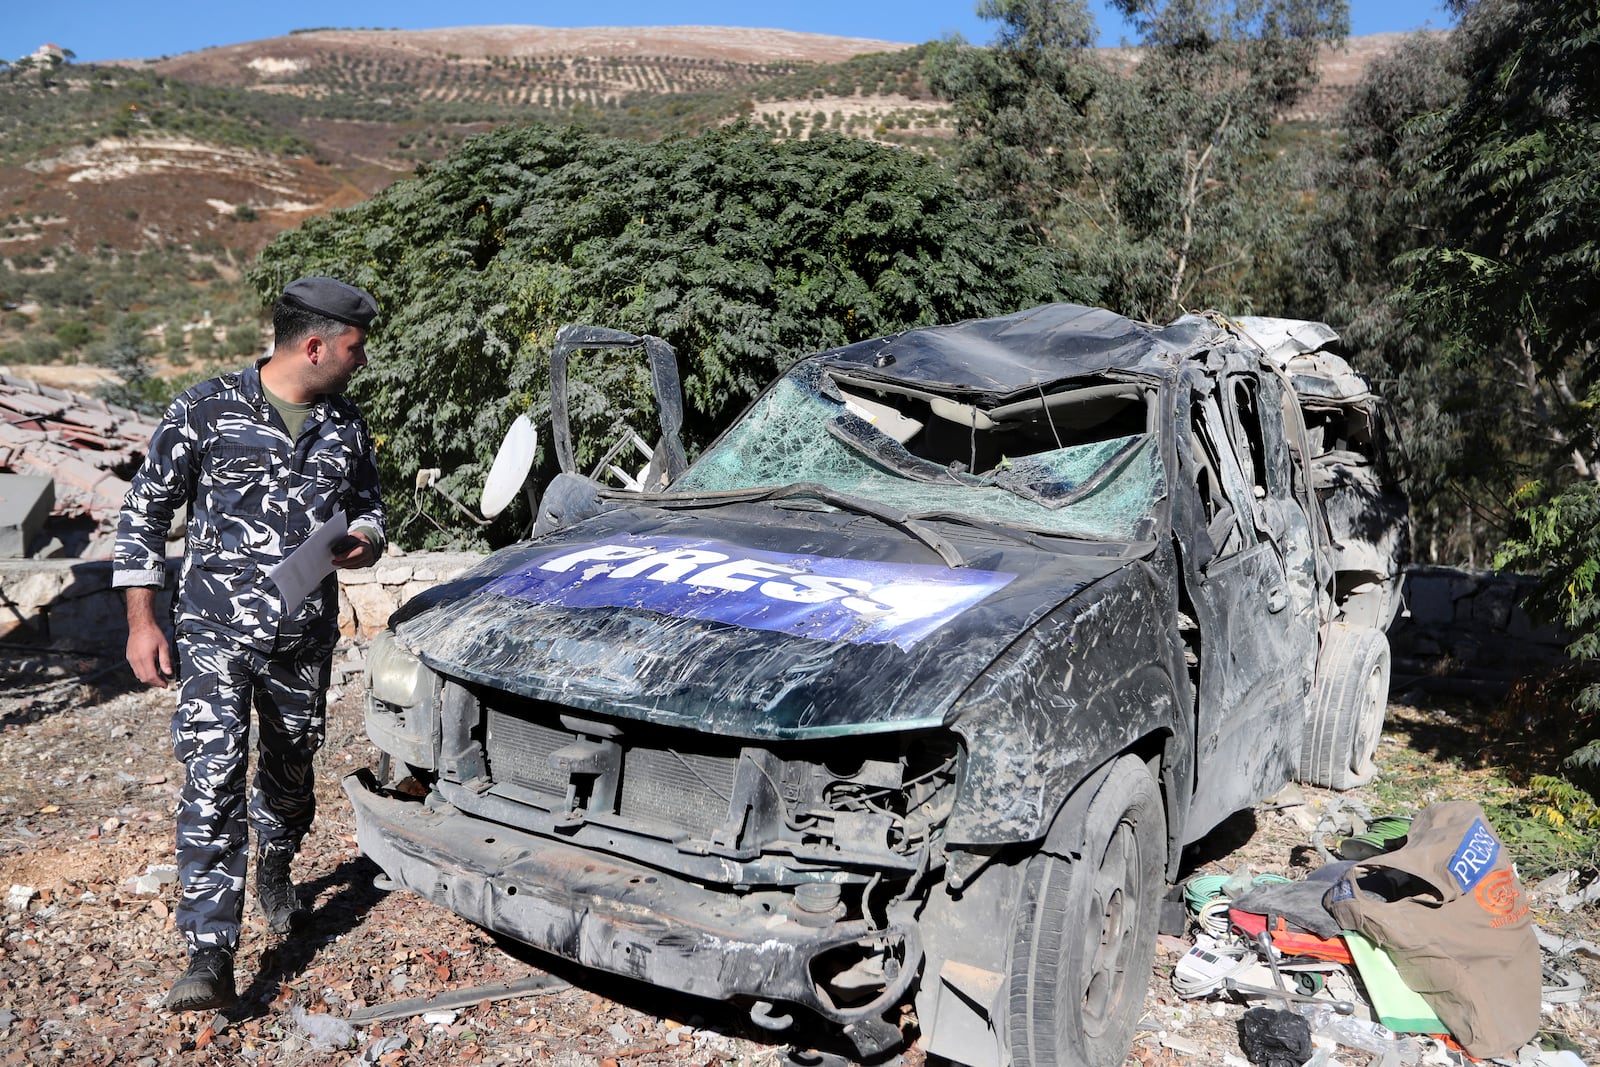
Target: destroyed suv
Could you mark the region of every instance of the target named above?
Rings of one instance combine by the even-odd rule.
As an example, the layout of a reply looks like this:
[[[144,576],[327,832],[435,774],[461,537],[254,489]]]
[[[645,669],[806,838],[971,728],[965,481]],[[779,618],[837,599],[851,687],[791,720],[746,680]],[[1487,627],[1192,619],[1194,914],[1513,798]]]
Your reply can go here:
[[[562,471],[546,489],[531,536],[403,606],[369,651],[367,729],[385,760],[347,779],[362,848],[394,882],[494,931],[591,967],[740,1006],[766,1030],[830,1027],[861,1061],[891,1054],[914,1024],[928,1052],[969,1064],[1121,1064],[1148,985],[1160,900],[1185,845],[1294,778],[1343,789],[1368,779],[1386,705],[1389,624],[1406,545],[1405,510],[1389,467],[1382,407],[1318,323],[1189,315],[1163,328],[1063,303],[1002,317],[910,330],[800,360],[690,466],[678,441],[681,409],[673,351],[658,339],[568,326],[552,358],[553,432]],[[570,357],[649,358],[663,423],[645,470],[628,475],[612,455],[588,477],[575,468],[567,411]]]

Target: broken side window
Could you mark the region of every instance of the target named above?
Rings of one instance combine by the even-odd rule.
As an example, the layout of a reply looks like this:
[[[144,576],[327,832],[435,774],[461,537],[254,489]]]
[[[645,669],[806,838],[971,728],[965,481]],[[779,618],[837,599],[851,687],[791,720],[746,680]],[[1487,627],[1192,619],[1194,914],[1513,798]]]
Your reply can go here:
[[[1197,489],[1205,516],[1208,536],[1218,559],[1234,555],[1254,541],[1254,536],[1246,536],[1245,515],[1250,508],[1251,490],[1233,449],[1214,394],[1203,395],[1192,393],[1190,412]]]

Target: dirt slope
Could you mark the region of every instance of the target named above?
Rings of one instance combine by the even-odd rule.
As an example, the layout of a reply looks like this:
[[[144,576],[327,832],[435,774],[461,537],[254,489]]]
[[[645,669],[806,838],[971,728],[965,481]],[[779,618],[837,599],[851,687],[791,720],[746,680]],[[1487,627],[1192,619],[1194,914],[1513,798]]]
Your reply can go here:
[[[585,55],[594,57],[665,56],[746,64],[835,63],[863,53],[904,50],[908,43],[770,29],[693,26],[561,28],[509,25],[412,30],[318,30],[198,51],[160,60],[122,60],[121,64],[141,66],[167,76],[211,84],[251,85],[269,82],[314,57],[337,52],[377,62],[387,59],[486,61],[491,57],[521,58],[539,56]]]

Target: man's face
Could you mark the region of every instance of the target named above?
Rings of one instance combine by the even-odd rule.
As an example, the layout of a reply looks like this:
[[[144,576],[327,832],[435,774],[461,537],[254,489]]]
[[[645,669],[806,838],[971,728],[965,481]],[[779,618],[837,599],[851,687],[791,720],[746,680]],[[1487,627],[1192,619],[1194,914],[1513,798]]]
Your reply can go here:
[[[353,325],[334,338],[321,338],[322,344],[316,364],[318,380],[314,391],[323,394],[339,394],[344,392],[356,371],[366,366],[367,360],[364,346],[366,331]]]

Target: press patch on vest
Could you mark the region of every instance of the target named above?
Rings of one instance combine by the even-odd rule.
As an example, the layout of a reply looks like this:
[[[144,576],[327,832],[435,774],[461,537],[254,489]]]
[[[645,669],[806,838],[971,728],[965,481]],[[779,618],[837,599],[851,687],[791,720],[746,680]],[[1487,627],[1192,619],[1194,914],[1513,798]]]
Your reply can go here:
[[[892,643],[906,650],[1017,577],[1010,573],[767,552],[710,540],[629,536],[621,541],[557,549],[490,583],[485,592],[566,607],[627,607],[824,640],[857,643]]]
[[[1355,895],[1355,888],[1353,882],[1346,877],[1336,882],[1324,897],[1324,907],[1329,906],[1333,903],[1352,899]]]
[[[1481,820],[1475,820],[1452,855],[1448,865],[1450,872],[1464,892],[1473,890],[1497,861],[1500,847],[1497,839]]]

